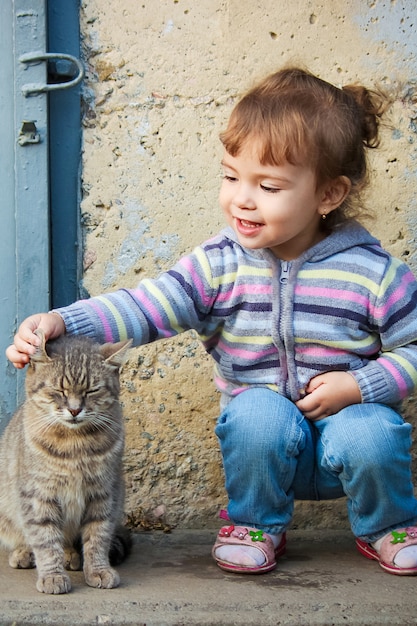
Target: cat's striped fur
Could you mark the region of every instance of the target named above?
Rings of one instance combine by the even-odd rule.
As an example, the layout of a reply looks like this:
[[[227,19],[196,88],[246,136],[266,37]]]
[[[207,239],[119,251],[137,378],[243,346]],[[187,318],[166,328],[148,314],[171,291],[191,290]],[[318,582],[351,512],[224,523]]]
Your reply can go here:
[[[119,575],[109,564],[109,552],[114,551],[114,560],[119,562],[124,558],[116,546],[129,547],[129,533],[122,531],[124,496],[122,461],[124,445],[124,425],[119,399],[119,372],[127,351],[128,343],[98,345],[87,338],[65,336],[44,345],[31,360],[26,377],[26,399],[8,425],[0,442],[0,542],[11,551],[9,559],[10,566],[18,568],[38,567],[37,589],[42,592],[56,594],[69,592],[72,584],[65,569],[80,569],[82,564],[87,585],[110,589],[119,585]],[[82,555],[78,554],[77,545],[82,547]]]

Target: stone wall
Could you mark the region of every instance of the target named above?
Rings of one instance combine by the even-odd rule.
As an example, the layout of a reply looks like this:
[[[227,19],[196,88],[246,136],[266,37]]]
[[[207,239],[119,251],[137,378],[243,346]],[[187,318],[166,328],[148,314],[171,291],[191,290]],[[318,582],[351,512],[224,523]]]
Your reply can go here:
[[[84,93],[82,192],[81,208],[84,240],[84,292],[92,295],[122,287],[128,287],[171,266],[182,255],[219,230],[223,223],[217,200],[220,177],[221,146],[218,137],[238,96],[265,74],[291,62],[300,63],[327,80],[339,84],[359,81],[369,86],[380,84],[391,93],[394,103],[389,126],[384,129],[382,147],[372,155],[375,182],[367,200],[377,217],[371,229],[393,253],[417,268],[416,245],[417,228],[415,143],[417,110],[414,93],[417,64],[415,28],[417,21],[417,6],[413,2],[349,0],[318,1],[236,0],[83,0],[81,6],[81,26],[87,75]],[[211,380],[211,362],[191,331],[175,339],[133,350],[123,373],[123,400],[127,426],[126,470],[128,515],[133,524],[144,526],[172,525],[186,527],[216,526],[218,509],[226,504],[220,456],[213,429],[218,412],[218,397]],[[347,525],[344,501],[333,503],[298,503],[293,524],[298,527]],[[415,406],[412,400],[407,413],[412,417]]]

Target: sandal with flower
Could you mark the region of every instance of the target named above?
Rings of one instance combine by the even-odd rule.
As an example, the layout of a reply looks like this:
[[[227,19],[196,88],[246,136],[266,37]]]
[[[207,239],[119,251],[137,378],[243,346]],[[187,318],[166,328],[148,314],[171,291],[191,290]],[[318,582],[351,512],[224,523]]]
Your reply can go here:
[[[417,527],[409,527],[405,528],[401,528],[391,532],[384,538],[378,551],[371,545],[356,537],[356,545],[359,552],[367,558],[378,561],[380,566],[386,571],[395,575],[417,575],[417,566],[402,567],[395,563],[395,557],[400,551],[409,546],[417,546]]]
[[[284,533],[278,546],[276,548],[269,534],[255,528],[238,526],[232,525],[222,527],[219,532],[212,550],[212,555],[219,567],[224,570],[235,573],[247,573],[251,574],[264,573],[271,571],[276,567],[276,559],[285,553],[286,547],[286,537]],[[263,562],[261,565],[251,566],[233,563],[225,560],[219,557],[215,552],[222,546],[232,546],[230,545],[245,546],[257,549],[263,555]]]

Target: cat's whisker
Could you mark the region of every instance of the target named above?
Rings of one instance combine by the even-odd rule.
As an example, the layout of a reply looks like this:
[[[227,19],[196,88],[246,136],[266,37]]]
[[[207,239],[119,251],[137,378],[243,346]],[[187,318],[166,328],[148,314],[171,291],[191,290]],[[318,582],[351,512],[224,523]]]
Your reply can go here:
[[[40,413],[35,416],[30,418],[30,428],[37,431],[39,434],[43,434],[52,428],[53,428],[57,421],[56,415],[52,415],[49,413]]]
[[[105,431],[103,430],[109,431],[116,434],[120,431],[120,425],[115,423],[113,418],[103,413],[90,415],[89,423],[98,430]]]

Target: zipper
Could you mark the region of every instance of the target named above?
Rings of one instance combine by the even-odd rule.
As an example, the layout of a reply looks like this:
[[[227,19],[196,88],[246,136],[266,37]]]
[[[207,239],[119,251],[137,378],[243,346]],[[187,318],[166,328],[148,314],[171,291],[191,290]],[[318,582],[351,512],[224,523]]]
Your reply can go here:
[[[281,374],[283,378],[283,383],[286,390],[288,393],[288,371],[287,364],[286,345],[283,318],[283,314],[285,307],[285,297],[286,285],[288,284],[290,271],[290,262],[282,260],[280,266],[280,276],[279,280],[280,284],[280,316],[278,328],[278,331],[281,343],[283,347],[283,354],[281,354]]]
[[[282,344],[285,345],[285,337],[283,321],[283,314],[285,307],[285,298],[286,286],[289,281],[290,269],[291,263],[288,261],[280,261],[280,278],[279,276],[280,287],[279,291],[280,295],[280,311],[278,329],[279,334]]]
[[[289,274],[290,266],[290,262],[288,261],[281,261],[280,283],[284,285],[288,283]]]

